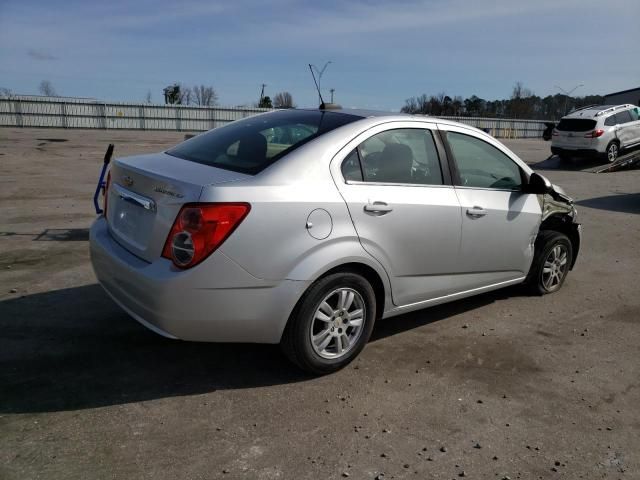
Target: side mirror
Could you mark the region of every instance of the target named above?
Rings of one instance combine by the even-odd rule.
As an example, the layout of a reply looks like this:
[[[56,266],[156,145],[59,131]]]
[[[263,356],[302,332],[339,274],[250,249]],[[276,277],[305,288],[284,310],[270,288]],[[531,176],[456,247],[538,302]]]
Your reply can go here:
[[[553,192],[553,187],[550,181],[545,177],[535,172],[531,174],[531,175],[527,184],[524,189],[526,193],[539,194],[544,194]]]

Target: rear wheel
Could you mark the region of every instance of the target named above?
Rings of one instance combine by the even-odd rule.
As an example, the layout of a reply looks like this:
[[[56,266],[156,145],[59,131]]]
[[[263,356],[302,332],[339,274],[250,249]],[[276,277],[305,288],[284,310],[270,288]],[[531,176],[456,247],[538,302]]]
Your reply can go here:
[[[606,156],[609,163],[612,163],[616,161],[619,154],[619,149],[620,151],[619,144],[615,141],[613,141],[608,144],[606,151]]]
[[[336,273],[320,279],[307,290],[292,313],[282,338],[281,347],[288,358],[304,370],[314,374],[324,374],[333,372],[342,368],[353,360],[365,346],[371,334],[376,316],[376,308],[375,295],[372,287],[366,279],[354,273]]]
[[[536,240],[534,257],[526,282],[531,292],[535,294],[542,295],[555,292],[561,288],[565,280],[571,266],[573,257],[572,246],[568,237],[564,234],[557,231],[548,230],[540,232]]]

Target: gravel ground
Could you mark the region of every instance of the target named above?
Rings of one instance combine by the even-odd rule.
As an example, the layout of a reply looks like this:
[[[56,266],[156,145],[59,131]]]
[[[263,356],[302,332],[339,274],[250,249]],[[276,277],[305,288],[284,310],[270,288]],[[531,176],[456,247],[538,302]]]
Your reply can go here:
[[[198,344],[166,340],[146,330],[117,308],[97,284],[88,261],[87,229],[94,217],[90,199],[106,144],[114,141],[118,155],[156,151],[180,141],[182,133],[0,129],[0,479],[233,478],[271,479],[510,478],[640,478],[640,253],[640,170],[598,175],[584,171],[587,166],[547,160],[549,144],[538,140],[507,141],[511,148],[577,199],[585,239],[577,264],[560,293],[544,297],[529,297],[516,287],[382,321],[376,327],[372,340],[356,362],[339,373],[321,378],[307,377],[288,364],[275,346]]]

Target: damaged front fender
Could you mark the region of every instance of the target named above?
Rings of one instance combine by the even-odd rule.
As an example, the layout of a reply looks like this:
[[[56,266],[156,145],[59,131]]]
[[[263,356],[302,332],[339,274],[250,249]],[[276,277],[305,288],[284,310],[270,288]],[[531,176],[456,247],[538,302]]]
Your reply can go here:
[[[581,246],[581,226],[577,220],[577,210],[573,204],[573,200],[559,187],[553,184],[553,190],[549,193],[537,196],[541,205],[542,219],[540,227],[540,231],[549,230],[554,230],[565,234],[571,241],[573,254],[570,268],[573,269]]]

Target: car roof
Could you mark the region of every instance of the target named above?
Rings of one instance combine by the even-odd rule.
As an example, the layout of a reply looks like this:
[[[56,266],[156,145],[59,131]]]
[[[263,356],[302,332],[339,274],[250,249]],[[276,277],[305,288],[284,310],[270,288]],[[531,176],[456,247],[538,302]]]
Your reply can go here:
[[[373,118],[385,121],[417,120],[421,121],[432,122],[437,122],[442,124],[462,126],[466,128],[482,131],[469,125],[438,117],[420,114],[412,114],[401,112],[393,112],[376,110],[353,108],[343,108],[338,108],[327,109],[324,111],[340,114],[344,114],[361,117],[362,118]],[[319,109],[300,109],[303,110],[313,110],[317,111]]]
[[[610,115],[633,107],[633,105],[627,104],[621,104],[619,105],[593,105],[574,111],[563,117],[568,119],[583,118],[595,119],[597,117],[603,118]]]

